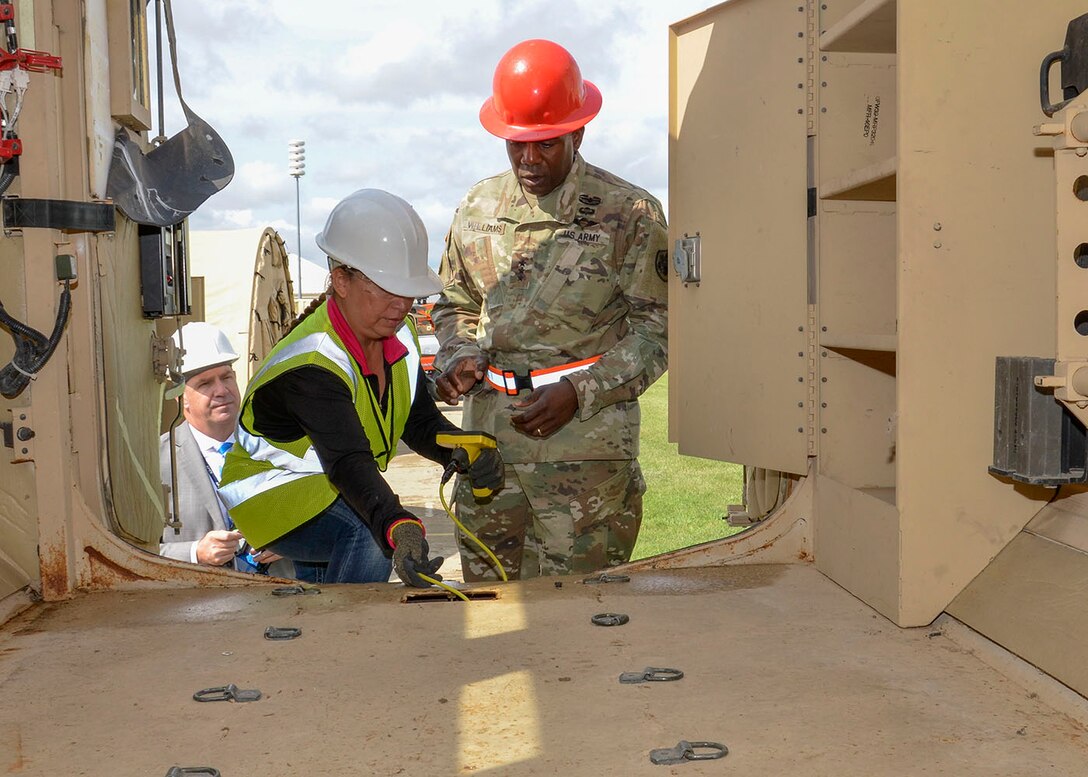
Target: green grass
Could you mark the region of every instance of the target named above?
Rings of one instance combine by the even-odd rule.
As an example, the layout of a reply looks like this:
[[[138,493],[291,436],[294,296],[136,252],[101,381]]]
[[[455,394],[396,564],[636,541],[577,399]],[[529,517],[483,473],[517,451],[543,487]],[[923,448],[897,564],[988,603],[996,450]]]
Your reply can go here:
[[[680,455],[675,444],[668,442],[668,376],[667,372],[640,399],[642,418],[639,459],[648,487],[644,500],[643,523],[632,558],[638,559],[735,534],[743,529],[731,526],[723,519],[728,504],[740,504],[742,500],[743,468],[739,465]]]

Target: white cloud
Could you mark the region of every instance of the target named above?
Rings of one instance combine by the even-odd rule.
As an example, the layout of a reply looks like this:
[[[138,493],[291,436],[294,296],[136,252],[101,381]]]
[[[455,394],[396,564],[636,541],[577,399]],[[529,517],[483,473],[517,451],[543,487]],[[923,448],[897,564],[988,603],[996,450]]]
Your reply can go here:
[[[578,60],[584,76],[601,87],[605,100],[601,114],[588,127],[583,153],[587,160],[642,186],[665,202],[667,179],[668,24],[705,8],[707,2],[687,0],[524,0],[516,4],[494,0],[413,0],[320,0],[301,8],[295,0],[190,0],[174,3],[183,87],[192,109],[218,130],[230,148],[237,168],[233,182],[192,215],[193,229],[274,225],[293,251],[299,245],[295,230],[295,184],[286,171],[287,139],[298,136],[307,140],[306,174],[300,181],[303,258],[318,252],[313,243],[335,201],[361,187],[385,188],[414,204],[427,226],[435,266],[453,212],[468,186],[508,165],[502,143],[478,125],[478,107],[489,94],[494,66],[510,45],[530,37],[548,37],[567,47]],[[166,94],[168,135],[184,124],[168,78]]]

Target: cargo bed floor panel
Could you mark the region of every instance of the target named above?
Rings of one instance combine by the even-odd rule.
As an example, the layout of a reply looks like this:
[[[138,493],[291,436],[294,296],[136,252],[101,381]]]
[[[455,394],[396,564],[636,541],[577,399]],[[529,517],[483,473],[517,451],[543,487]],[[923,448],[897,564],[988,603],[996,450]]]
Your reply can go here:
[[[497,599],[476,601],[402,601],[411,591],[392,585],[324,587],[319,595],[277,597],[266,587],[90,594],[62,604],[38,605],[0,628],[0,774],[163,776],[171,766],[209,766],[234,775],[702,775],[979,775],[1083,775],[1088,752],[1085,729],[933,629],[900,630],[811,568],[800,565],[636,572],[629,583],[585,584],[577,577],[495,586]],[[680,740],[720,742],[730,749],[725,760],[668,766],[650,764],[650,750],[675,747]],[[194,692],[230,684],[263,693],[256,702],[196,702]],[[619,674],[648,668],[679,669],[685,674],[679,681],[620,684]],[[295,640],[266,640],[268,626],[302,629]],[[590,618],[605,613],[628,615],[624,625],[596,626]]]

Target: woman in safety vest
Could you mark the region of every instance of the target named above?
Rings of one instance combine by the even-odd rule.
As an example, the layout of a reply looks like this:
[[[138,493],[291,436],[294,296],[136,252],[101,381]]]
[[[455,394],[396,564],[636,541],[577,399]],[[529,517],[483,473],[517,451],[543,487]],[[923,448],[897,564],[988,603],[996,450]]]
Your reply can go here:
[[[503,462],[495,449],[486,450],[468,467],[465,458],[435,444],[436,434],[457,430],[441,413],[426,388],[415,328],[408,315],[414,300],[440,291],[441,283],[427,263],[427,236],[421,219],[407,202],[387,192],[364,188],[336,204],[316,242],[329,258],[330,285],[271,352],[245,390],[234,446],[228,452],[219,491],[235,524],[254,548],[267,549],[300,563],[327,562],[324,583],[388,581],[391,563],[404,583],[426,588],[420,574],[436,577],[443,558],[430,559],[421,521],[405,509],[382,476],[401,439],[416,452],[436,462],[465,472],[475,486],[494,489],[502,484]]]

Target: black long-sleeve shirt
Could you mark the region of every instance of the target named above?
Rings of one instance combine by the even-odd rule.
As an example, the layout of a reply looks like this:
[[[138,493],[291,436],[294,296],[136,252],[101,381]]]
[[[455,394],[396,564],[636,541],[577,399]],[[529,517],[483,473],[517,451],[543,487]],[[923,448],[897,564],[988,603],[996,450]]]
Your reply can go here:
[[[309,437],[328,479],[366,524],[387,556],[391,554],[385,539],[388,528],[397,519],[415,517],[401,505],[399,499],[381,474],[347,386],[332,372],[317,366],[304,366],[280,375],[256,391],[252,399],[255,431],[270,440],[281,442],[295,440],[304,435]],[[445,467],[449,462],[452,451],[436,445],[435,434],[457,429],[441,412],[427,390],[424,374],[420,367],[415,394],[402,437],[411,450]],[[386,363],[386,392],[381,401],[384,413],[392,380],[392,368]],[[365,375],[375,395],[378,389],[376,375]]]

